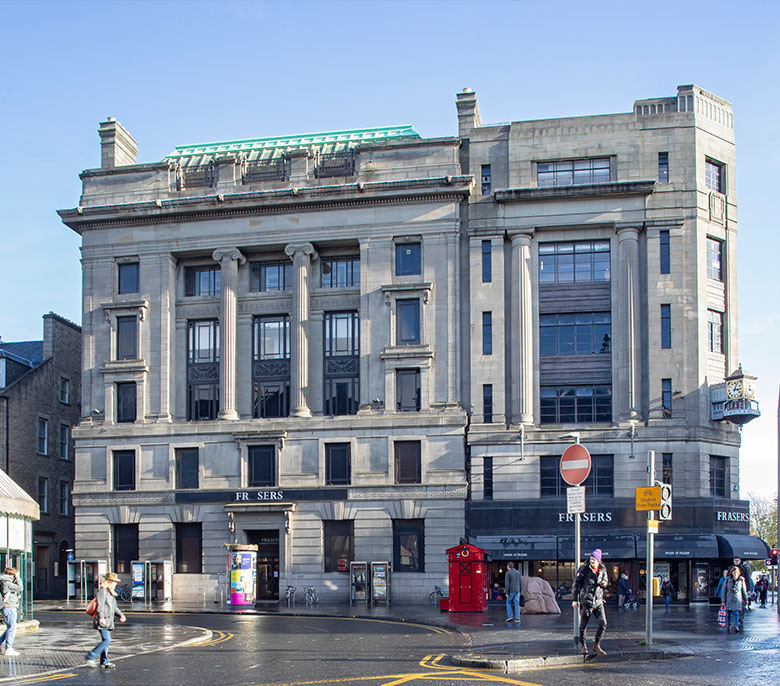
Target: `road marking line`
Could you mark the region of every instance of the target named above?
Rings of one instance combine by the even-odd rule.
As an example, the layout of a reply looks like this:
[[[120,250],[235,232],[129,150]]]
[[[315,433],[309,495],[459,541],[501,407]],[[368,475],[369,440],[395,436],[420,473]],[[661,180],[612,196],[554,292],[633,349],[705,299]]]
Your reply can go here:
[[[54,674],[49,676],[37,678],[35,677],[27,677],[14,682],[22,685],[60,680],[73,678],[77,676],[74,672],[69,674]]]

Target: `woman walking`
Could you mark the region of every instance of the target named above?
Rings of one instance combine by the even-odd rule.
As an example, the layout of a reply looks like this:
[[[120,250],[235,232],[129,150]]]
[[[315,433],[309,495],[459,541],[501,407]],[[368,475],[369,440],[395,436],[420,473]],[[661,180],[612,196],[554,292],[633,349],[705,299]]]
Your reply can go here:
[[[739,630],[740,613],[747,602],[747,593],[745,580],[741,575],[740,568],[735,565],[730,568],[728,576],[723,586],[721,599],[728,613],[727,626],[727,633],[730,633],[733,626],[735,632],[739,634]]]
[[[664,599],[665,603],[665,611],[669,612],[670,605],[670,601],[674,599],[676,592],[673,585],[668,577],[664,577],[660,590],[661,595]]]
[[[96,597],[97,603],[97,610],[94,620],[94,628],[100,632],[101,640],[95,648],[86,655],[86,662],[93,667],[98,667],[97,657],[100,656],[100,666],[105,669],[115,669],[115,664],[109,661],[108,651],[111,640],[111,633],[115,625],[114,618],[118,617],[121,622],[126,622],[126,617],[117,607],[115,588],[120,579],[114,572],[108,572],[105,576]]]

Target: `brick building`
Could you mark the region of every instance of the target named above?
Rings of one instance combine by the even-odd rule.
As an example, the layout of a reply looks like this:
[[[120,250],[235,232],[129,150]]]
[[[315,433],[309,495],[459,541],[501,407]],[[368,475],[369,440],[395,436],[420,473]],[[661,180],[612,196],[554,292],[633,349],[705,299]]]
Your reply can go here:
[[[81,328],[56,314],[50,313],[43,316],[43,341],[0,342],[0,467],[23,489],[38,501],[41,519],[33,523],[32,551],[35,562],[34,592],[37,597],[65,597],[65,552],[74,547],[74,516],[71,505],[71,492],[75,474],[72,432],[80,417],[81,367]]]

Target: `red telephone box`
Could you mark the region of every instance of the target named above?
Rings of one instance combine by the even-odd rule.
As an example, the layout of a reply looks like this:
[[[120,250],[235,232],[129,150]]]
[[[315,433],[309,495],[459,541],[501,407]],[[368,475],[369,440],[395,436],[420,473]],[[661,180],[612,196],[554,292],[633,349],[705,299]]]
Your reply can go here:
[[[449,566],[449,612],[472,612],[485,611],[487,607],[488,595],[487,551],[468,544],[461,544],[447,550]]]

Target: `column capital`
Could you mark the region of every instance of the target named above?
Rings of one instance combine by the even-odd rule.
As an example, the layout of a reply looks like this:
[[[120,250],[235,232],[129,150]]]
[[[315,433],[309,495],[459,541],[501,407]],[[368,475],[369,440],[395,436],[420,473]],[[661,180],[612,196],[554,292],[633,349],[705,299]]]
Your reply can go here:
[[[632,222],[634,223],[615,223],[615,230],[618,235],[619,239],[629,239],[633,238],[638,239],[639,234],[643,229],[642,223]]]
[[[511,241],[512,246],[523,245],[521,244],[530,245],[535,233],[535,228],[526,229],[507,230],[507,235]]]
[[[317,260],[318,254],[314,247],[309,241],[305,243],[291,243],[286,246],[284,251],[287,256],[294,258],[295,254],[301,252],[305,255],[310,256],[312,260]]]
[[[234,247],[226,247],[222,248],[217,248],[212,254],[212,259],[221,263],[225,260],[238,260],[240,264],[246,263],[246,259],[238,249]]]

